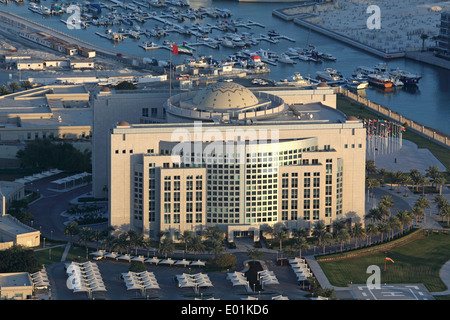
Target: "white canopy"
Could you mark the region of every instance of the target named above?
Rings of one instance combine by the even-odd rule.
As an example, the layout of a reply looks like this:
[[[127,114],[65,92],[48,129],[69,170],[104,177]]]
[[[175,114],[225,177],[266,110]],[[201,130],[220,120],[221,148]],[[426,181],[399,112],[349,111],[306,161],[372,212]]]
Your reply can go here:
[[[115,259],[119,256],[118,255],[117,252],[110,252],[112,253],[108,253],[103,256],[110,258]]]
[[[173,260],[170,258],[166,259],[165,259],[161,261],[160,260],[160,264],[169,264],[171,265],[175,263],[175,260]]]
[[[134,261],[137,261],[144,262],[145,258],[143,256],[139,255],[140,256],[134,257],[130,260]]]
[[[180,260],[179,260],[174,263],[177,265],[182,265],[186,266],[190,264],[191,262],[184,259]]]
[[[158,263],[162,260],[155,257],[151,257],[153,258],[146,259],[145,262],[158,264]]]
[[[105,254],[105,250],[100,250],[96,251],[89,254],[99,257],[103,257]]]
[[[205,266],[205,262],[198,260],[197,261],[191,262],[191,265],[201,266]]]
[[[241,298],[241,300],[259,300],[257,297],[249,296],[246,298]]]
[[[117,258],[119,259],[128,261],[132,261],[131,260],[132,257],[128,254],[123,254],[125,255],[121,255]]]

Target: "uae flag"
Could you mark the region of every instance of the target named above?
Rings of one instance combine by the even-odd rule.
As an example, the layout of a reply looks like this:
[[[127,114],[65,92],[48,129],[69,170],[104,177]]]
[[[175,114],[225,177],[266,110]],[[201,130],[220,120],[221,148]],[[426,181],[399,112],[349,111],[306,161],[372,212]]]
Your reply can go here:
[[[173,50],[173,54],[178,54],[178,46],[176,45],[172,45]]]

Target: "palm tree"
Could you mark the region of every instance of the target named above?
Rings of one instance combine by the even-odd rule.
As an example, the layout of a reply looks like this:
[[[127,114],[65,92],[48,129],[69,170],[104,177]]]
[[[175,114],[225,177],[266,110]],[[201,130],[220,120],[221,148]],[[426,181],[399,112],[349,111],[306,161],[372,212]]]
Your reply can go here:
[[[390,223],[384,222],[380,224],[379,223],[378,228],[381,234],[381,241],[383,241],[383,237],[385,233],[389,233],[391,229],[389,224]]]
[[[80,232],[78,223],[75,221],[69,222],[65,229],[64,232],[65,235],[69,235],[70,237],[70,242],[73,243],[73,236],[77,235]]]
[[[412,218],[410,212],[407,210],[399,210],[397,214],[397,216],[399,220],[401,228],[401,231],[402,235],[404,231],[403,228],[404,226],[408,227],[411,223]]]
[[[450,215],[450,204],[447,202],[446,202],[441,209],[441,215],[444,219],[445,216],[447,219],[447,226],[449,225]]]
[[[254,261],[258,259],[258,260],[262,258],[264,254],[265,253],[257,249],[252,248],[247,250],[247,253],[250,259],[251,257],[252,261]]]
[[[26,89],[26,90],[33,87],[33,84],[28,80],[24,80],[22,83],[22,87]]]
[[[351,237],[349,233],[346,229],[340,229],[336,235],[336,239],[340,244],[340,250],[342,254],[343,249],[343,245],[344,243],[348,243],[350,241]]]
[[[442,186],[446,183],[446,179],[441,175],[439,175],[439,177],[438,175],[434,181],[436,183],[436,187],[440,186],[439,187],[439,195],[442,195]]]
[[[395,205],[394,200],[393,202],[392,196],[388,195],[384,195],[380,200],[378,204],[378,205],[382,205],[389,209],[394,207]]]
[[[415,205],[411,210],[410,212],[411,216],[415,219],[416,223],[416,227],[418,224],[418,220],[422,218],[424,214],[424,209],[421,207],[417,205]]]
[[[419,180],[419,185],[422,186],[422,195],[424,198],[425,192],[425,184],[426,186],[429,182],[428,179],[424,176],[422,174],[420,181]]]
[[[332,243],[334,239],[331,233],[330,232],[326,232],[322,234],[321,239],[321,243],[323,251],[324,255],[325,253],[325,251],[326,245]]]
[[[373,222],[380,220],[381,222],[381,212],[379,208],[375,207],[373,209],[372,207],[366,215],[365,214],[365,219],[369,219]]]
[[[416,192],[418,192],[418,188],[420,183],[423,178],[423,175],[416,169],[411,169],[409,172],[409,176],[410,176],[416,188]]]
[[[426,174],[425,176],[429,178],[429,179],[432,184],[433,187],[435,183],[435,179],[439,176],[440,173],[439,168],[438,166],[429,166],[427,170],[426,168]]]
[[[366,172],[369,174],[373,174],[377,172],[378,170],[377,166],[375,165],[375,161],[371,159],[370,160],[366,160]]]
[[[153,242],[152,242],[151,238],[147,237],[143,239],[141,243],[142,247],[145,247],[143,248],[147,249],[147,257],[149,257],[149,252]]]
[[[175,248],[175,246],[172,239],[170,238],[164,238],[162,242],[160,247],[159,252],[163,253],[166,258],[168,254],[172,254],[174,252]]]
[[[428,199],[426,197],[422,196],[418,198],[415,203],[415,206],[418,206],[423,209],[428,208],[430,208],[430,204]]]
[[[194,235],[190,243],[190,247],[189,247],[194,253],[195,254],[206,251],[205,250],[205,246],[200,235]]]
[[[423,33],[423,35],[422,33],[420,37],[422,40],[422,51],[425,51],[425,40],[428,39],[429,36],[427,34]]]
[[[434,197],[433,202],[433,203],[437,205],[436,206],[438,210],[438,215],[440,215],[440,212],[442,207],[446,200],[442,195],[438,195]]]
[[[92,229],[87,227],[84,227],[80,230],[78,242],[84,242],[86,251],[86,255],[88,252],[88,248],[87,243],[92,240]]]
[[[324,223],[325,222],[320,221],[319,220],[313,228],[313,230],[312,235],[317,238],[319,247],[321,244],[320,240],[321,242],[322,234],[324,234],[326,231],[326,227]]]
[[[391,230],[391,238],[393,238],[395,229],[396,230],[399,230],[401,228],[401,224],[400,219],[396,216],[391,216],[388,222],[390,226]]]
[[[288,232],[288,230],[284,225],[280,224],[275,224],[273,230],[274,239],[279,241],[279,249],[281,253],[282,251],[282,242],[288,238],[287,230]]]
[[[390,211],[388,207],[382,203],[381,202],[378,206],[378,209],[380,217],[380,222],[383,222],[385,219],[386,218],[390,216]]]
[[[185,230],[182,234],[180,238],[181,241],[184,242],[185,246],[185,252],[187,252],[189,243],[192,241],[193,236],[193,232],[189,230]]]
[[[368,224],[365,229],[368,236],[369,245],[372,241],[371,240],[372,236],[374,236],[380,233],[378,226],[373,223],[369,224]]]
[[[372,178],[367,178],[366,181],[366,186],[370,191],[371,189],[371,197],[373,197],[373,192],[374,188],[380,186],[380,183],[378,179]]]
[[[405,187],[405,192],[404,197],[408,197],[407,192],[408,185],[410,185],[414,183],[414,182],[410,176],[411,175],[403,175],[402,181],[402,185],[406,186]]]
[[[355,240],[355,249],[357,248],[358,240],[364,239],[366,236],[365,230],[364,229],[361,223],[355,223],[351,229],[351,235]]]
[[[381,183],[382,187],[384,185],[384,181],[385,177],[389,175],[389,171],[387,169],[383,168],[381,168],[378,172],[381,177]]]
[[[393,174],[393,180],[396,185],[397,183],[398,189],[398,193],[400,193],[400,185],[402,181],[403,175],[404,175],[403,172],[399,171],[398,171]]]
[[[293,245],[293,247],[299,250],[299,256],[301,259],[302,255],[302,250],[308,250],[310,247],[310,245],[307,240],[306,237],[301,237],[295,237],[295,241]]]
[[[130,244],[130,246],[134,246],[135,248],[135,255],[137,255],[137,251],[139,246],[142,245],[142,244],[144,237],[143,233],[139,233],[133,230],[129,230],[128,233]]]

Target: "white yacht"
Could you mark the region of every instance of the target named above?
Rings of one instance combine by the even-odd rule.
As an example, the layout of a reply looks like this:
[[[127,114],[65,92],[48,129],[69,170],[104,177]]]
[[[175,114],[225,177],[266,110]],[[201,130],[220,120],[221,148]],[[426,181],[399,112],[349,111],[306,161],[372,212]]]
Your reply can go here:
[[[282,54],[281,54],[278,60],[279,62],[287,64],[293,64],[297,63],[286,54],[284,53]]]
[[[148,50],[157,49],[161,47],[153,42],[143,42],[143,43],[138,46],[142,48],[145,50]]]
[[[322,79],[326,81],[342,81],[343,79],[343,77],[338,71],[331,68],[326,68],[325,70],[316,72],[318,78]]]
[[[236,47],[235,46],[233,42],[234,41],[229,40],[231,39],[224,38],[221,42],[220,44],[225,47],[232,48]]]
[[[328,53],[319,53],[319,56],[324,59],[327,60],[331,61],[335,61],[338,59],[332,55]]]

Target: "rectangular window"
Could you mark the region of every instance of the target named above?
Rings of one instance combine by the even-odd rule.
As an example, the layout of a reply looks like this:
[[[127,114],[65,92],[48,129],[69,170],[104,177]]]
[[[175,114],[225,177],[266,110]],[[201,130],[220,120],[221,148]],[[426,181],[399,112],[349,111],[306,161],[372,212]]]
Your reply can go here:
[[[164,217],[164,222],[165,224],[169,224],[171,223],[170,214],[165,214]]]
[[[193,221],[193,214],[189,213],[190,214],[186,214],[186,223],[192,223]]]

